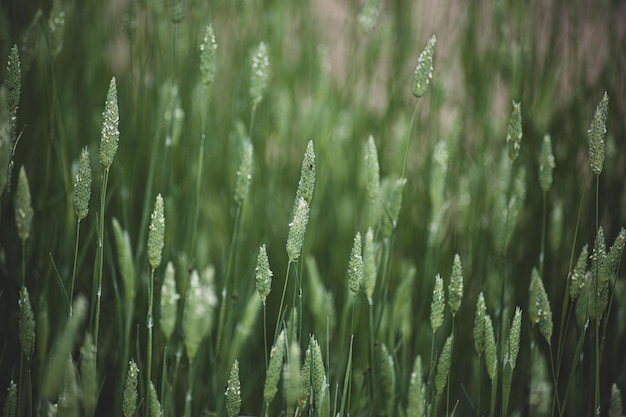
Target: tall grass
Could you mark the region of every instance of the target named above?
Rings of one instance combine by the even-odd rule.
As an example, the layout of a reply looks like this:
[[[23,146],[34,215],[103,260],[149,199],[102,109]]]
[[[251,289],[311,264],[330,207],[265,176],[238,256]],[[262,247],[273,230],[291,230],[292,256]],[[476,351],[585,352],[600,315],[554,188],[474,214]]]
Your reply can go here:
[[[69,414],[78,416],[273,415],[301,416],[620,415],[619,393],[624,392],[625,290],[621,260],[624,247],[624,125],[622,12],[600,1],[592,14],[576,1],[565,14],[556,2],[537,4],[449,1],[437,6],[412,2],[199,2],[195,1],[55,2],[49,7],[10,5],[0,11],[0,52],[8,64],[0,73],[0,315],[0,403],[6,416]],[[92,175],[96,203],[89,207]],[[97,151],[100,164],[90,164]]]

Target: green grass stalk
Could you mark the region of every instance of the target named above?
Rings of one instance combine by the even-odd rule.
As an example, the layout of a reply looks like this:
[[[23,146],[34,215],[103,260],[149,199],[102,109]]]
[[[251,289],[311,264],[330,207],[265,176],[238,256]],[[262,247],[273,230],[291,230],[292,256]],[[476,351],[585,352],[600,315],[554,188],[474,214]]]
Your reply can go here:
[[[150,395],[151,395],[150,388],[151,378],[152,362],[153,328],[153,304],[154,282],[155,269],[151,267],[151,271],[149,285],[149,293],[148,295],[149,299],[147,319],[148,336],[147,345],[147,371],[146,394],[146,417],[150,417],[149,413]]]
[[[75,248],[74,253],[74,257],[72,273],[72,277],[70,290],[69,305],[70,307],[69,312],[70,316],[72,315],[73,295],[74,291],[77,263],[79,243],[80,231],[80,226],[81,220],[79,219],[77,220],[76,231]]]
[[[412,133],[413,127],[417,112],[418,106],[418,102],[416,99],[416,104],[410,121],[409,128],[407,134],[406,144],[401,178],[405,178],[406,169],[411,140],[412,138]]]
[[[273,340],[275,341],[277,336],[279,332],[280,322],[283,312],[284,300],[288,283],[289,274],[290,268],[292,262],[288,262],[287,269],[285,277],[285,280],[281,297],[281,301],[279,307],[276,323],[274,335]]]
[[[95,308],[95,315],[93,331],[94,337],[94,343],[97,353],[101,302],[102,288],[103,270],[104,248],[104,226],[105,216],[104,214],[106,202],[106,194],[109,172],[109,168],[105,166],[102,176],[101,196],[99,228],[98,235],[98,244],[96,256],[97,260],[96,269],[97,267],[97,285],[95,289],[96,293]]]
[[[596,311],[595,330],[595,374],[594,407],[594,413],[600,414],[599,401],[600,403],[600,362],[601,358],[599,340],[600,322],[600,318]],[[596,192],[595,207],[596,233],[599,229],[599,174],[596,177]],[[594,278],[594,298],[598,287],[599,281],[599,268],[600,260],[595,263],[595,271],[593,272]],[[597,296],[593,307],[597,310]]]

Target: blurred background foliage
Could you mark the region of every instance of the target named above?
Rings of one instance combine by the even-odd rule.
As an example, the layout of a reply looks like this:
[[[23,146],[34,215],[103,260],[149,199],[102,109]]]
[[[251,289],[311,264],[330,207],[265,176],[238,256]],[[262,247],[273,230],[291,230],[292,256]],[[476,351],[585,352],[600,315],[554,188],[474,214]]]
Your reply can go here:
[[[157,192],[164,195],[167,226],[164,259],[174,261],[181,272],[214,264],[219,283],[226,267],[235,214],[234,187],[244,139],[249,136],[254,147],[254,174],[244,211],[233,273],[237,282],[229,322],[233,329],[253,291],[257,249],[265,242],[275,278],[268,302],[268,323],[274,324],[287,260],[284,248],[304,148],[311,138],[316,146],[317,180],[301,266],[305,281],[314,275],[332,295],[338,322],[349,294],[346,287],[347,263],[355,231],[364,234],[369,224],[363,157],[367,136],[373,135],[380,156],[381,177],[400,178],[411,114],[417,102],[410,92],[416,59],[431,34],[437,35],[433,82],[428,93],[417,105],[401,209],[393,242],[389,305],[380,338],[399,356],[399,377],[406,383],[416,353],[426,357],[430,351],[429,311],[435,273],[448,278],[455,252],[462,257],[466,291],[457,324],[457,340],[471,341],[475,299],[484,290],[488,309],[501,324],[500,292],[506,270],[505,319],[509,320],[516,304],[527,310],[531,270],[540,264],[542,193],[537,179],[542,136],[550,133],[556,164],[553,184],[547,198],[547,240],[543,278],[558,324],[572,247],[577,255],[585,242],[592,246],[595,234],[595,181],[588,164],[586,131],[604,90],[609,96],[607,156],[600,182],[599,219],[610,244],[626,221],[626,29],[626,4],[619,1],[420,1],[382,0],[370,22],[358,18],[366,5],[362,1],[292,0],[184,1],[182,22],[173,23],[168,0],[61,1],[65,22],[61,40],[50,25],[51,1],[0,1],[0,57],[7,57],[13,44],[19,45],[22,65],[22,94],[17,117],[19,136],[14,166],[26,166],[35,210],[32,238],[26,242],[27,282],[38,320],[45,320],[50,329],[37,341],[38,363],[45,362],[50,345],[65,323],[65,310],[54,264],[65,281],[71,273],[76,225],[70,200],[80,148],[89,147],[94,169],[94,190],[81,241],[76,292],[91,295],[101,168],[97,160],[104,99],[110,77],[117,77],[120,115],[120,145],[110,176],[106,214],[105,281],[98,370],[102,381],[99,415],[116,414],[127,358],[120,357],[120,273],[109,220],[116,217],[131,238],[137,277],[135,323],[130,356],[142,352],[149,271],[145,254],[148,215]],[[0,387],[6,387],[17,371],[17,307],[21,250],[13,221],[12,194],[4,192],[0,230]],[[526,194],[507,254],[501,254],[493,237],[501,194],[501,163],[513,100],[522,102],[523,140],[515,171],[526,169]],[[601,392],[606,409],[611,383],[626,384],[624,313],[626,298],[621,267],[603,360]],[[257,356],[262,350],[262,329],[258,321],[240,359],[244,413],[255,415],[261,402],[263,371]],[[467,393],[481,385],[486,399],[489,381],[477,379],[472,349],[456,346],[453,357],[451,398],[459,399],[459,414],[466,415],[472,410]],[[269,86],[250,130],[250,53],[262,40],[268,45],[271,70]],[[528,416],[531,392],[530,325],[523,326],[522,347],[510,408]],[[214,24],[218,45],[215,85],[204,91],[199,74],[199,45],[207,24]],[[204,368],[209,395],[197,409],[215,411],[231,364],[223,362]],[[434,208],[431,196],[435,145],[441,141],[448,150],[442,207]],[[200,195],[195,192],[204,93],[207,97],[205,162]],[[572,389],[583,389],[593,376],[593,363],[583,361]],[[326,332],[314,313],[305,309],[302,334]],[[567,405],[573,414],[591,414],[592,403],[574,394]],[[190,210],[197,198],[200,203],[196,251],[189,254],[193,224]],[[344,354],[337,353],[328,378],[334,382],[343,378]],[[355,374],[367,375],[368,354],[355,349]],[[349,340],[333,326],[329,340],[339,353]],[[363,302],[355,334],[367,334],[366,308]],[[574,333],[565,342],[565,359],[575,352]],[[437,334],[440,347],[447,332]],[[157,271],[157,289],[164,272]]]

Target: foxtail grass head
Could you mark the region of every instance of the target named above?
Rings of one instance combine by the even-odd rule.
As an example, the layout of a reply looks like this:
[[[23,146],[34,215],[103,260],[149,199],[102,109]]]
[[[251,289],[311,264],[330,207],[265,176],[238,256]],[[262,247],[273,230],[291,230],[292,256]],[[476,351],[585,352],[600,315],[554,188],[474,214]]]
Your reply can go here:
[[[88,148],[86,146],[81,152],[81,154],[78,165],[78,171],[76,175],[76,180],[74,187],[73,206],[77,217],[79,221],[83,219],[87,216],[89,209],[89,202],[91,194],[92,175],[90,164]]]
[[[302,248],[304,242],[304,238],[309,217],[309,205],[304,198],[301,197],[297,199],[293,219],[289,224],[289,230],[286,247],[289,259],[289,262],[295,262],[300,256]]]
[[[516,365],[516,362],[519,351],[521,332],[522,310],[518,307],[516,307],[514,318],[510,329],[508,338],[505,347],[507,355],[506,360],[511,364],[511,368],[514,369]]]
[[[377,200],[380,192],[380,171],[378,158],[378,154],[374,138],[370,135],[367,142],[365,150],[365,164],[367,183],[366,183],[368,198],[373,202]]]
[[[119,123],[119,114],[116,81],[114,76],[110,82],[104,109],[102,130],[100,146],[100,163],[107,169],[110,167],[117,151],[120,133],[118,129]]]
[[[365,239],[363,250],[363,285],[366,296],[369,302],[371,303],[376,284],[377,272],[376,259],[373,234],[373,229],[368,228]]]
[[[430,322],[433,333],[436,333],[439,327],[443,324],[445,303],[445,296],[443,286],[443,280],[438,273],[436,276],[431,305]]]
[[[589,151],[589,161],[592,171],[597,178],[602,172],[605,156],[605,149],[606,123],[608,111],[608,94],[605,92],[597,108],[591,123],[590,127],[587,132]]]
[[[461,262],[460,258],[457,253],[454,258],[452,272],[448,289],[448,302],[453,318],[459,310],[463,294],[463,275]]]
[[[159,403],[158,396],[154,383],[151,380],[149,388],[150,391],[148,409],[148,417],[161,417],[162,413],[161,404]]]
[[[122,410],[125,417],[134,417],[137,406],[138,393],[137,390],[139,373],[139,369],[136,363],[131,358],[127,373],[123,392],[122,405]]]
[[[266,90],[270,74],[270,65],[268,48],[265,42],[261,42],[253,52],[252,56],[249,93],[252,100],[252,107],[255,109],[262,100]]]
[[[436,36],[432,35],[428,41],[424,49],[419,56],[417,65],[415,69],[413,87],[413,95],[417,98],[422,97],[427,91],[433,76],[433,62],[436,40]]]
[[[585,284],[585,275],[587,271],[588,250],[588,246],[589,245],[585,244],[582,249],[575,266],[570,276],[569,291],[569,295],[572,301],[575,301],[579,296]]]
[[[154,209],[151,215],[151,222],[149,227],[148,242],[147,246],[148,248],[148,256],[150,265],[153,270],[158,268],[161,262],[162,254],[164,243],[165,228],[164,203],[161,194],[158,194],[156,198]]]
[[[243,143],[243,148],[242,159],[237,174],[234,199],[238,205],[242,205],[247,198],[252,177],[253,165],[253,144],[246,138]]]
[[[258,293],[261,298],[263,304],[265,305],[267,296],[268,296],[271,290],[271,286],[273,273],[270,268],[269,261],[266,250],[265,243],[260,247],[257,259],[256,274],[256,288]]]
[[[184,344],[188,358],[192,363],[202,341],[210,332],[212,327],[214,310],[217,303],[217,298],[214,291],[213,282],[214,269],[210,266],[203,274],[202,280],[197,270],[193,270],[189,281],[189,285],[186,292],[185,305],[182,322],[184,333]]]
[[[177,317],[177,307],[180,296],[177,292],[175,278],[175,269],[171,261],[167,263],[164,275],[163,282],[161,289],[160,306],[160,326],[167,342],[170,339],[174,331]]]
[[[283,328],[270,352],[270,358],[265,381],[263,394],[267,407],[274,398],[278,389],[278,383],[280,378],[283,362],[285,350],[285,331]]]
[[[379,18],[379,0],[366,0],[366,1],[357,18],[359,31],[364,34],[370,33],[377,23]]]
[[[491,317],[486,313],[483,319],[484,321],[484,337],[485,361],[486,366],[489,377],[493,382],[496,375],[498,366],[498,360],[496,347],[495,336]]]
[[[12,380],[11,380],[8,388],[2,415],[8,417],[12,417],[16,415],[17,409],[17,384]]]
[[[183,0],[170,0],[170,15],[172,23],[179,24],[183,20],[184,14],[184,5]]]
[[[483,355],[485,344],[485,322],[484,318],[486,315],[486,306],[484,296],[482,292],[478,296],[476,307],[473,330],[474,344],[475,350],[479,357]]]
[[[21,83],[22,73],[18,46],[14,45],[11,49],[8,59],[4,84],[6,89],[6,98],[9,115],[10,136],[11,146],[12,148],[16,140],[17,120],[17,112],[19,105],[21,90]]]
[[[31,202],[31,198],[30,189],[26,172],[22,165],[19,172],[18,183],[15,198],[15,220],[18,234],[23,243],[26,241],[30,235],[33,216],[33,210]]]
[[[556,166],[554,156],[552,152],[552,148],[550,135],[545,135],[543,139],[540,158],[539,173],[540,184],[541,188],[544,192],[548,191],[552,183],[553,175],[553,170]]]
[[[435,388],[436,398],[440,398],[444,391],[450,371],[452,354],[453,348],[454,336],[452,333],[446,340],[438,361],[436,374],[435,379]]]
[[[62,6],[61,0],[53,0],[48,22],[48,28],[50,36],[50,45],[52,58],[55,58],[62,51],[63,45],[65,26],[65,11]]]
[[[225,394],[226,398],[226,411],[228,417],[234,417],[239,415],[242,400],[241,399],[241,394],[239,374],[239,364],[238,360],[235,360],[232,366],[230,371],[230,375],[228,379],[228,383]]]
[[[624,417],[623,410],[621,394],[617,386],[614,382],[611,387],[611,395],[609,413],[609,417]]]
[[[20,291],[20,297],[18,302],[19,308],[19,339],[23,354],[26,358],[30,359],[34,351],[36,334],[35,331],[35,318],[27,289],[24,285]]]
[[[302,197],[308,204],[310,207],[315,187],[315,178],[316,170],[314,146],[313,142],[311,139],[307,144],[307,146],[301,168],[301,174],[296,195],[296,199]]]
[[[551,345],[551,338],[553,329],[552,314],[548,297],[541,278],[537,270],[533,269],[531,278],[529,308],[529,314],[532,324],[539,324],[539,331],[546,340],[549,345]]]
[[[206,26],[204,37],[200,47],[200,69],[202,81],[205,87],[209,87],[213,84],[217,65],[217,44],[214,31],[212,24]]]
[[[349,289],[354,296],[358,295],[363,277],[363,260],[361,246],[361,237],[360,232],[357,232],[354,239],[348,267],[348,279]]]
[[[424,417],[426,396],[425,395],[424,385],[422,379],[422,365],[421,356],[418,355],[415,359],[413,369],[410,378],[409,391],[407,409],[407,417]]]
[[[510,160],[513,161],[518,158],[522,137],[522,122],[521,103],[513,101],[513,110],[509,122],[506,140],[508,145],[508,152]]]

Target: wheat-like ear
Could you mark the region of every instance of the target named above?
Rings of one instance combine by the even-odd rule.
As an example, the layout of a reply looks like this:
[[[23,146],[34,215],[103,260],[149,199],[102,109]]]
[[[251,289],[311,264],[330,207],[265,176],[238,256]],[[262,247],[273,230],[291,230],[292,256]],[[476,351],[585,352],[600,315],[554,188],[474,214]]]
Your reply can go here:
[[[308,141],[301,168],[301,173],[296,195],[296,200],[301,197],[310,205],[311,203],[315,187],[315,183],[316,167],[314,146],[313,141]]]
[[[497,367],[498,361],[496,348],[495,337],[491,317],[487,314],[485,314],[484,319],[484,335],[485,357],[485,362],[489,378],[493,381],[497,371]]]
[[[422,369],[421,356],[418,355],[415,359],[413,370],[410,377],[410,381],[408,393],[407,417],[424,417],[425,398],[423,389],[424,385],[422,379]]]
[[[112,163],[118,149],[119,137],[120,133],[118,129],[119,123],[119,114],[116,81],[114,76],[110,82],[104,109],[102,130],[100,146],[100,161],[103,166],[108,169]]]
[[[89,153],[86,146],[81,152],[81,153],[78,165],[78,169],[74,186],[73,206],[78,220],[82,220],[87,216],[89,209],[89,203],[91,194],[92,176],[89,157]]]
[[[137,389],[138,381],[139,369],[136,363],[131,359],[128,369],[124,386],[122,404],[122,410],[125,417],[133,417],[137,406],[138,393]]]
[[[289,230],[286,247],[290,262],[295,262],[300,256],[302,248],[304,242],[304,238],[309,217],[309,205],[304,198],[300,197],[296,203],[293,219],[289,224]]]
[[[17,386],[13,380],[11,380],[8,388],[4,406],[3,411],[3,417],[15,417],[17,410]]]
[[[614,382],[611,387],[611,396],[609,413],[609,417],[624,417],[623,412],[622,400],[620,391]]]
[[[174,331],[177,317],[177,307],[180,296],[177,292],[175,278],[175,269],[171,261],[167,263],[161,288],[160,305],[160,326],[166,340],[169,341]]]
[[[365,238],[363,250],[363,285],[368,302],[371,304],[374,290],[376,285],[377,271],[375,251],[373,237],[373,229],[368,228]]]
[[[149,417],[161,417],[162,415],[161,404],[159,403],[158,396],[156,389],[152,381],[150,381],[149,391],[150,391],[148,408],[149,406]]]
[[[263,244],[259,249],[257,260],[256,273],[256,288],[258,293],[261,298],[263,304],[265,305],[267,296],[268,296],[271,290],[271,286],[273,273],[270,268],[270,267],[265,244]]]
[[[27,240],[30,235],[33,216],[33,211],[31,201],[31,194],[27,176],[24,167],[22,166],[19,172],[18,183],[15,198],[15,221],[18,234],[23,243]]]
[[[443,323],[445,303],[445,296],[443,286],[443,281],[439,274],[437,274],[435,280],[435,285],[433,291],[431,306],[430,321],[431,327],[434,334]]]
[[[454,336],[452,333],[446,340],[443,348],[438,360],[437,369],[435,380],[435,385],[436,399],[440,398],[444,391],[450,371],[452,353],[453,349]]]
[[[270,66],[268,50],[267,46],[265,42],[261,42],[255,50],[252,55],[249,93],[252,100],[252,107],[256,108],[263,98],[269,80],[270,72]]]
[[[419,56],[417,65],[415,69],[413,88],[413,95],[417,98],[422,97],[427,91],[431,80],[433,76],[433,65],[434,49],[436,42],[436,36],[432,35],[428,41],[424,49]]]
[[[482,292],[478,296],[476,307],[473,330],[474,344],[475,350],[479,357],[481,357],[484,351],[485,343],[484,345],[485,337],[485,322],[484,318],[486,315],[486,306],[484,296]]]
[[[589,155],[589,161],[592,171],[597,178],[602,172],[605,155],[605,136],[607,131],[606,127],[606,123],[608,111],[608,94],[605,92],[597,108],[587,133],[588,137]]]
[[[368,197],[371,202],[375,202],[378,198],[380,191],[380,172],[377,148],[373,136],[370,135],[366,144],[365,151],[365,165],[367,182],[366,183]]]
[[[513,108],[508,127],[506,140],[508,145],[508,152],[510,160],[513,161],[518,157],[522,138],[522,122],[521,103],[513,101]]]
[[[354,296],[358,295],[363,277],[363,260],[361,246],[361,236],[358,230],[354,238],[354,239],[348,267],[348,283],[349,289]]]
[[[52,58],[55,58],[62,51],[63,45],[65,25],[65,12],[62,7],[61,0],[53,0],[48,22],[48,27],[50,35],[50,45]]]
[[[554,168],[556,167],[554,155],[553,155],[550,135],[545,135],[543,139],[540,157],[539,176],[540,181],[540,185],[543,191],[546,192],[548,191],[552,183],[553,175],[552,173]]]
[[[266,406],[268,406],[274,398],[278,389],[278,383],[280,378],[285,350],[285,331],[283,328],[270,352],[270,360],[267,371],[263,393]]]
[[[235,360],[231,368],[225,395],[226,397],[226,411],[228,417],[234,417],[239,415],[242,400],[241,397],[240,381],[239,376],[239,364],[238,360]]]
[[[359,31],[363,34],[369,34],[376,25],[378,21],[379,17],[379,0],[366,0],[366,1],[357,18]]]
[[[463,294],[463,275],[461,262],[460,258],[457,253],[454,257],[453,266],[449,285],[448,290],[448,302],[453,318],[459,310]]]
[[[234,198],[236,203],[240,205],[244,203],[248,196],[250,183],[252,179],[253,165],[253,145],[248,139],[244,139],[243,146],[242,159],[237,174],[235,189],[235,194]]]
[[[548,297],[544,287],[543,282],[537,270],[534,268],[532,272],[530,288],[529,313],[531,321],[535,324],[538,324],[540,332],[545,338],[549,345],[551,345],[551,339],[553,328],[552,316],[551,309]]]
[[[205,87],[210,87],[213,83],[217,65],[217,44],[214,31],[212,24],[206,26],[204,38],[200,46],[200,69],[202,81]]]
[[[157,269],[161,262],[162,254],[164,243],[165,228],[164,203],[161,194],[158,194],[156,198],[154,209],[151,216],[151,222],[149,228],[148,241],[147,245],[148,251],[149,262],[152,269]]]
[[[80,392],[77,381],[76,369],[71,355],[68,355],[66,363],[65,372],[63,377],[62,388],[59,397],[57,407],[58,415],[65,416],[75,416],[79,415],[79,402]]]
[[[35,318],[27,289],[24,285],[20,291],[20,297],[18,302],[19,310],[19,339],[23,354],[27,358],[31,358],[34,351],[35,341]]]

